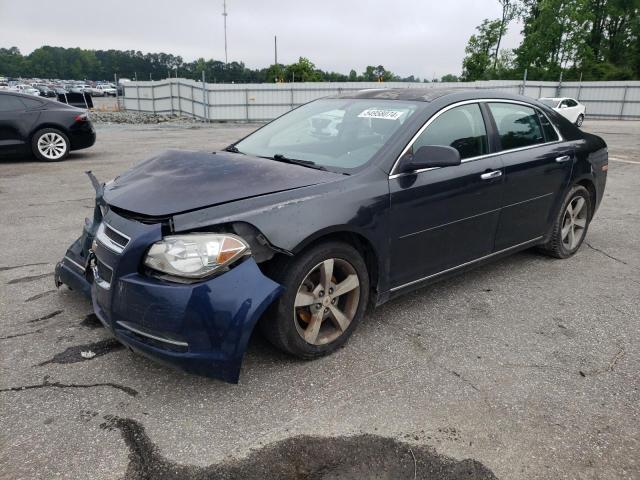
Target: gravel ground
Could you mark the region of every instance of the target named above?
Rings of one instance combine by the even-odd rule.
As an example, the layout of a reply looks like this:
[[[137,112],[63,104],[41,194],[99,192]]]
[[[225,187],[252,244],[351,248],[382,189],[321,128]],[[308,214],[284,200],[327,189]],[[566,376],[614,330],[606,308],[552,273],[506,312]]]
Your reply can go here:
[[[53,288],[53,267],[80,232],[83,218],[92,212],[92,189],[83,171],[91,170],[104,181],[163,148],[217,149],[250,132],[256,125],[162,123],[151,125],[97,124],[98,142],[90,149],[73,153],[66,162],[46,164],[27,159],[0,160],[0,349],[0,479],[231,478],[358,478],[640,479],[640,203],[640,122],[585,122],[585,129],[602,135],[609,142],[611,161],[606,195],[579,254],[562,262],[528,251],[412,293],[382,306],[362,323],[347,346],[329,357],[305,363],[281,355],[255,334],[246,357],[239,386],[173,371],[122,349],[98,324],[86,299],[71,291]]]

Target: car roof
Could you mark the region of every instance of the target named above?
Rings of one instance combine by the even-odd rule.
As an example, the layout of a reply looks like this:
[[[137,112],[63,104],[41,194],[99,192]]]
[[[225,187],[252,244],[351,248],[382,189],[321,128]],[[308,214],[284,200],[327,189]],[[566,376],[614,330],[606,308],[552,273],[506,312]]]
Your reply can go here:
[[[522,101],[530,103],[536,103],[535,99],[530,98],[501,91],[463,87],[452,88],[440,87],[426,87],[422,88],[391,88],[369,89],[343,93],[329,98],[373,99],[382,99],[406,101],[432,102],[443,97],[451,97],[451,101],[459,101],[479,99],[500,99]]]

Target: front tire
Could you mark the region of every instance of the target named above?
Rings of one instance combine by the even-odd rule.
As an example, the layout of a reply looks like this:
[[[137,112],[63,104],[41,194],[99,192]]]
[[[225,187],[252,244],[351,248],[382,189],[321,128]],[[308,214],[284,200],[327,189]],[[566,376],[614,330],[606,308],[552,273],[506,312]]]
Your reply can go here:
[[[576,253],[584,241],[593,212],[591,210],[591,200],[589,191],[584,187],[580,185],[576,185],[570,189],[565,198],[560,209],[559,213],[554,222],[553,229],[549,241],[541,247],[542,251],[550,256],[562,259],[570,257]]]
[[[272,277],[284,286],[285,290],[281,297],[272,305],[260,324],[261,329],[268,340],[280,350],[302,359],[314,359],[331,353],[344,345],[365,313],[369,299],[369,278],[366,265],[360,253],[350,245],[342,242],[327,242],[315,246],[292,259],[286,259],[279,265],[274,265]]]
[[[36,132],[32,138],[32,150],[34,155],[41,161],[51,162],[60,161],[67,157],[70,150],[70,143],[68,138],[62,131],[51,128],[45,128]]]
[[[575,124],[577,127],[581,127],[583,123],[584,119],[584,115],[582,114],[580,114],[576,120]]]

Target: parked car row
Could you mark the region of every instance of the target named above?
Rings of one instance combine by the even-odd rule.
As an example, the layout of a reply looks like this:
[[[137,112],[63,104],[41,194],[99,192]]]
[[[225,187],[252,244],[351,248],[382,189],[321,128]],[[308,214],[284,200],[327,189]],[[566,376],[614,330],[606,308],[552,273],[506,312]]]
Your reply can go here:
[[[41,81],[23,82],[12,81],[10,82],[4,82],[0,83],[0,90],[8,90],[28,94],[35,96],[42,96],[52,98],[60,94],[69,93],[84,93],[93,96],[115,96],[123,91],[111,83],[103,82],[92,82],[88,83],[64,81],[48,82]]]

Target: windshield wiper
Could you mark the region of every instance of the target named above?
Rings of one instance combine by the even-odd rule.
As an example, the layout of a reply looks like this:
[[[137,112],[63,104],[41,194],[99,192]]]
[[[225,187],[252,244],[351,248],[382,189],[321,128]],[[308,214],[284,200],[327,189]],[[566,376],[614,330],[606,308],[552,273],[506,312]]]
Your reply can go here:
[[[286,156],[282,154],[275,154],[271,157],[265,157],[276,161],[298,165],[316,169],[321,170],[328,170],[324,167],[319,165],[312,161],[308,160],[293,159]]]
[[[223,150],[228,152],[235,153],[243,154],[243,152],[240,152],[236,146],[232,144],[223,149]]]

